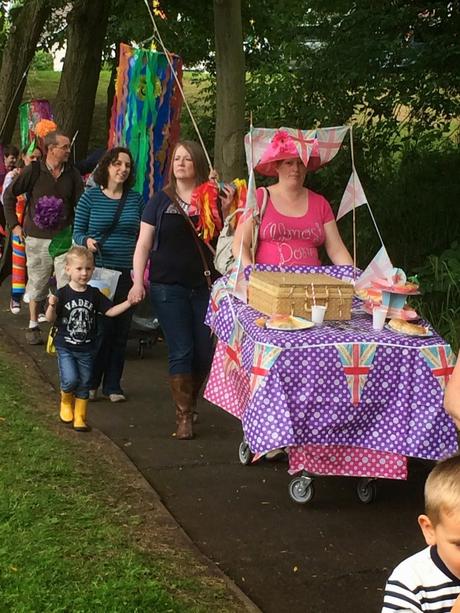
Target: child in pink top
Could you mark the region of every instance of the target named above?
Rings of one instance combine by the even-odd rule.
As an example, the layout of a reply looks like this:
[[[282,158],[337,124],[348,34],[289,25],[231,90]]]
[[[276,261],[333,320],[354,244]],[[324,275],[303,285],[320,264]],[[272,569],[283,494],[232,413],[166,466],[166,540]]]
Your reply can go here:
[[[258,244],[256,256],[256,261],[261,264],[267,264],[293,266],[321,266],[318,256],[318,248],[325,242],[324,224],[335,220],[333,212],[327,200],[322,196],[308,189],[307,196],[307,210],[304,215],[296,217],[288,216],[278,212],[269,196],[266,207],[259,230]],[[258,188],[257,193],[257,202],[260,209],[263,199],[263,188]]]

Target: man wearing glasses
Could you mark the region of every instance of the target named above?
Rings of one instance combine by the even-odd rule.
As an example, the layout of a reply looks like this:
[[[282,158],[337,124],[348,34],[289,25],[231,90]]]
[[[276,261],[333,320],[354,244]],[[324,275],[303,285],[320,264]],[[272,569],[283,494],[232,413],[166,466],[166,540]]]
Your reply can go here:
[[[52,258],[49,253],[49,248],[52,238],[73,223],[74,209],[83,191],[83,183],[78,171],[68,162],[71,150],[70,139],[60,131],[54,131],[47,134],[44,139],[46,157],[39,162],[35,162],[26,167],[6,191],[3,197],[6,221],[13,234],[25,241],[28,279],[26,291],[29,297],[30,322],[26,337],[29,344],[43,344],[38,321],[39,304],[48,297],[49,281],[54,269],[58,287],[64,286],[67,281],[64,269],[64,255]],[[22,194],[27,194],[27,202],[23,225],[20,224],[16,214],[16,198]]]

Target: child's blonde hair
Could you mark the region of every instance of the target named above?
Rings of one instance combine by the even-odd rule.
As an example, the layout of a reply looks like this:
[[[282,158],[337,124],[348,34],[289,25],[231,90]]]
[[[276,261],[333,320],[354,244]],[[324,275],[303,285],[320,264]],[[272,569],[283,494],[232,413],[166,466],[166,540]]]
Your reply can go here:
[[[73,245],[66,254],[65,261],[66,265],[70,265],[73,260],[78,259],[84,259],[94,265],[94,260],[92,252],[84,246]]]
[[[428,477],[425,486],[425,511],[434,526],[440,522],[441,512],[449,514],[456,512],[460,512],[460,454],[457,454],[438,463],[431,472]]]

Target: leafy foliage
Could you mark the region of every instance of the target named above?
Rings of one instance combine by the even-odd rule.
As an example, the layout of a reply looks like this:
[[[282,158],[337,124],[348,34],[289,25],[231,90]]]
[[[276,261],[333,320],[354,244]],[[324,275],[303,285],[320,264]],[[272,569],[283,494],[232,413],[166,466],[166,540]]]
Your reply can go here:
[[[53,70],[53,58],[51,54],[42,50],[36,51],[36,53],[33,61],[31,65],[31,69],[39,70],[40,71],[44,71]]]

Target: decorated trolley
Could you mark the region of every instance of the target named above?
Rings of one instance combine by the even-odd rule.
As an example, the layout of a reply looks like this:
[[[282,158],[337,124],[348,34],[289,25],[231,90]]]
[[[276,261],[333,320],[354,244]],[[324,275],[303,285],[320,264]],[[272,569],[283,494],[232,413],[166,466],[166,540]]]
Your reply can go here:
[[[454,424],[443,408],[444,389],[455,364],[455,357],[450,346],[424,322],[422,335],[410,336],[385,326],[383,330],[374,330],[369,312],[372,307],[372,279],[385,277],[393,267],[383,246],[363,274],[353,266],[296,267],[288,270],[300,274],[319,273],[348,282],[365,294],[352,299],[350,319],[335,318],[305,329],[282,331],[261,326],[261,312],[246,302],[250,268],[244,270],[238,259],[231,273],[214,283],[206,320],[217,338],[215,357],[205,393],[205,398],[242,421],[243,439],[238,449],[241,464],[249,464],[273,449],[287,448],[290,475],[289,495],[296,503],[307,503],[314,497],[314,477],[319,476],[349,476],[358,478],[357,495],[365,503],[375,500],[377,479],[408,479],[408,457],[435,461],[457,451],[457,438]],[[305,164],[314,147],[320,152],[322,163],[329,162],[337,153],[348,127],[308,131],[295,131],[300,155]],[[267,141],[275,131],[256,129],[246,142],[250,174],[245,216],[254,211],[254,168]],[[362,204],[369,206],[353,164],[352,174],[340,206],[338,217]],[[393,306],[402,320],[418,316],[404,306],[404,299]],[[284,271],[272,266],[255,265],[257,271]]]

